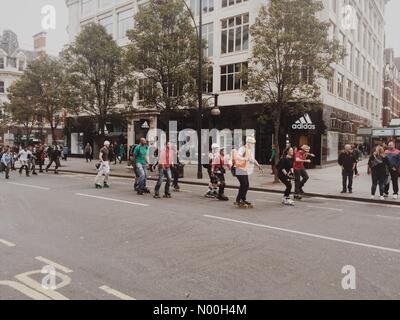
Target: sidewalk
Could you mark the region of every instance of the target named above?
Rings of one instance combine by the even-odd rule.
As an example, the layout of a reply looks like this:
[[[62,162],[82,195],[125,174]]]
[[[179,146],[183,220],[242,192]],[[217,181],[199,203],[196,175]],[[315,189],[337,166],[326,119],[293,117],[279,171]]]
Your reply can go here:
[[[356,200],[360,201],[375,202],[370,199],[371,178],[367,173],[367,160],[363,160],[358,166],[360,176],[354,178],[353,189],[353,194],[339,194],[342,188],[341,183],[341,168],[338,166],[330,166],[319,169],[308,170],[310,179],[304,188],[305,192],[312,196],[317,196],[330,198]],[[281,192],[285,189],[282,183],[274,183],[274,178],[271,174],[271,166],[263,166],[264,173],[260,173],[257,169],[250,177],[250,185],[252,190],[268,191],[273,192]],[[83,159],[70,158],[68,161],[62,161],[61,172],[72,172],[79,173],[96,174],[95,161],[88,163]],[[197,179],[197,165],[186,165],[184,171],[184,178],[179,182],[194,184],[208,185],[208,176],[206,170],[203,168],[203,179]],[[111,165],[111,176],[124,177],[133,177],[133,169],[128,169],[125,161],[121,164]],[[236,178],[229,172],[226,173],[226,184],[230,187],[238,187],[239,184]],[[400,201],[396,202],[389,197],[385,203],[391,203],[400,205]],[[158,174],[150,172],[149,179],[155,179]]]

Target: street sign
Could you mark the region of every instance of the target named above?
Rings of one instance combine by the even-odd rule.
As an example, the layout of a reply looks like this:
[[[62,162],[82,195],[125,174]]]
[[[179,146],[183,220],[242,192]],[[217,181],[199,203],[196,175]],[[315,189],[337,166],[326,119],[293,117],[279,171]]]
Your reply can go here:
[[[372,136],[375,137],[384,137],[393,136],[395,134],[395,130],[393,129],[375,129],[373,130],[372,131]]]

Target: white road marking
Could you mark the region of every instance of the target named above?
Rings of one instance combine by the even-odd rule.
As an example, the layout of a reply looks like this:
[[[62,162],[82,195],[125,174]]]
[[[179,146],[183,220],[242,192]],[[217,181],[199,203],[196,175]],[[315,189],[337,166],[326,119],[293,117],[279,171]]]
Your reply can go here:
[[[51,300],[50,298],[18,282],[14,281],[0,281],[0,286],[7,286],[12,288],[16,290],[30,298],[34,300]]]
[[[98,288],[100,289],[111,295],[112,295],[122,300],[136,300],[136,299],[118,291],[107,286],[102,286]]]
[[[44,263],[47,265],[50,265],[55,267],[55,268],[60,270],[64,272],[65,273],[71,273],[74,271],[66,267],[52,261],[46,258],[39,256],[37,257],[35,257],[35,259]]]
[[[37,189],[43,190],[47,190],[47,191],[51,189],[47,187],[42,187],[33,185],[23,184],[11,182],[8,182],[8,184],[19,186],[32,188]]]
[[[149,205],[147,204],[133,202],[122,200],[110,198],[103,197],[91,195],[86,194],[76,193],[75,195],[83,197],[93,198],[96,199],[110,201],[116,202],[133,205],[147,207],[149,207]]]
[[[1,243],[9,247],[13,247],[17,246],[15,244],[10,242],[3,239],[0,239],[0,243]]]
[[[288,229],[271,226],[243,221],[226,218],[215,216],[208,215],[204,215],[204,217],[218,220],[237,223],[245,225],[253,226],[272,230],[284,232],[294,234],[320,239],[352,245],[357,246],[385,251],[397,253],[400,253],[400,249],[397,249],[379,246],[358,242],[351,241],[337,238],[331,237],[315,234]]]
[[[316,206],[312,206],[310,205],[306,207],[311,208],[312,208],[324,210],[328,210],[342,212],[344,211],[344,209],[336,208],[326,207]]]
[[[376,215],[376,217],[395,220],[400,220],[400,217],[385,216],[383,215]]]

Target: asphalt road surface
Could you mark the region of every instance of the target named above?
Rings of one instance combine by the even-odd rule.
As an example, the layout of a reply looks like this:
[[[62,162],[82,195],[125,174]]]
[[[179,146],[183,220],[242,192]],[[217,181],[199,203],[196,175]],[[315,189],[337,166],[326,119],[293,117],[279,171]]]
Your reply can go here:
[[[133,191],[133,182],[128,179],[110,178],[110,190],[94,190],[92,176],[68,174],[56,175],[51,173],[29,178],[14,174],[8,182],[0,174],[0,299],[192,299],[400,299],[400,207],[316,198],[306,198],[292,207],[283,207],[280,202],[282,196],[260,192],[250,192],[247,198],[255,204],[255,209],[240,209],[233,206],[235,190],[226,190],[231,202],[221,202],[204,198],[205,187],[182,185],[182,192],[173,194],[173,198],[157,200],[148,195],[138,197]],[[344,290],[343,283],[355,285],[355,289]],[[43,285],[56,285],[53,291]]]

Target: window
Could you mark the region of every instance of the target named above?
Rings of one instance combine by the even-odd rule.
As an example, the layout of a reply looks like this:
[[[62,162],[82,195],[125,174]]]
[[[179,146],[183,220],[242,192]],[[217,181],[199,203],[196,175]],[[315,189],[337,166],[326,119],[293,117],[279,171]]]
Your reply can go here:
[[[351,102],[352,98],[352,88],[353,84],[351,80],[347,80],[346,95],[346,100]]]
[[[222,0],[222,7],[224,8],[230,6],[232,6],[238,4],[247,2],[249,0]]]
[[[355,65],[355,72],[357,77],[360,77],[360,51],[358,50],[356,50]]]
[[[207,72],[204,79],[203,86],[203,93],[212,93],[213,91],[213,69],[211,66],[207,71]]]
[[[94,14],[95,10],[95,4],[94,0],[82,0],[82,6],[81,8],[82,16],[84,16],[84,17],[89,15]]]
[[[203,24],[202,33],[203,39],[207,41],[207,46],[204,51],[204,57],[212,57],[213,55],[213,48],[214,32],[214,28],[213,23],[208,24],[204,25]]]
[[[214,1],[216,0],[204,0],[202,1],[203,13],[209,13],[214,11]],[[200,5],[199,0],[190,0],[190,7],[192,12],[194,16],[198,16],[199,14]]]
[[[0,69],[4,69],[5,67],[5,59],[4,58],[0,58]]]
[[[112,6],[114,4],[114,0],[99,0],[99,3],[98,4],[100,9]]]
[[[18,63],[18,69],[19,71],[23,71],[25,68],[25,61],[23,60],[19,60]]]
[[[248,50],[249,44],[249,13],[222,20],[221,22],[222,26],[221,37],[221,50],[222,54],[241,51]]]
[[[221,67],[221,91],[230,91],[243,89],[242,88],[243,85],[247,84],[247,79],[242,79],[241,74],[246,68],[247,70],[247,63],[235,63],[237,64],[233,64],[222,66]]]
[[[144,101],[145,99],[149,99],[153,93],[153,81],[149,79],[139,79],[138,92],[138,100],[140,101]]]
[[[328,92],[332,93],[333,95],[334,91],[334,72],[332,72],[332,74],[327,80],[327,86]]]
[[[364,104],[365,90],[363,89],[361,89],[360,103],[360,107],[362,107],[362,108],[366,106]]]
[[[338,73],[337,80],[337,92],[339,96],[343,98],[343,94],[344,94],[343,90],[344,82],[344,76],[342,74]]]
[[[312,68],[308,67],[301,67],[301,78],[303,82],[307,84],[312,85],[314,81],[314,73]]]
[[[103,26],[106,30],[108,34],[113,35],[113,18],[114,17],[110,16],[99,20],[99,24]]]
[[[5,85],[3,81],[0,81],[0,93],[5,93]]]
[[[359,90],[359,86],[355,84],[354,85],[354,92],[353,103],[356,105],[358,105],[358,100]]]
[[[133,28],[133,9],[131,9],[126,11],[118,13],[118,39],[121,39],[126,37],[127,31]]]

